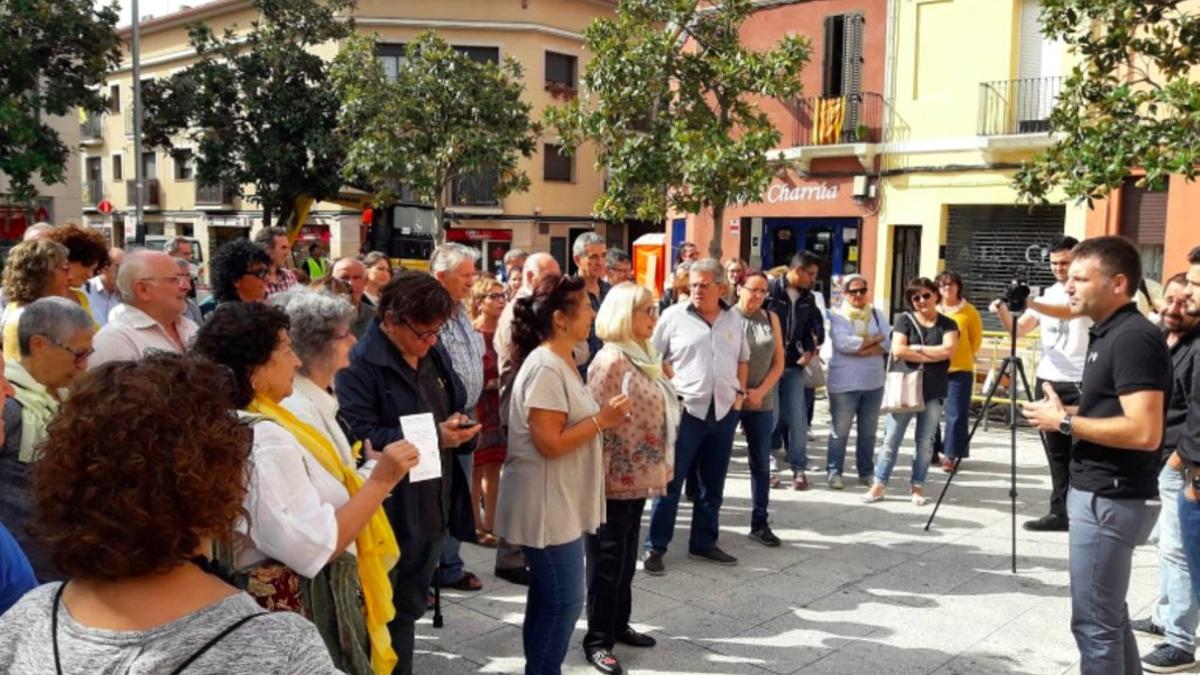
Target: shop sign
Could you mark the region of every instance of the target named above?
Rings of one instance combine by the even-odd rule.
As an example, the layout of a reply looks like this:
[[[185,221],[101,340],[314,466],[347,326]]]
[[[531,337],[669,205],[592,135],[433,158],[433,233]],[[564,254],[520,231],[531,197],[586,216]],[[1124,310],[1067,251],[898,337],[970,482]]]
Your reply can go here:
[[[452,228],[447,231],[447,239],[454,241],[512,241],[512,231],[501,229],[472,229]]]
[[[798,202],[807,201],[829,201],[838,199],[839,186],[822,183],[814,185],[799,185],[791,186],[780,183],[771,184],[766,193],[766,203]]]

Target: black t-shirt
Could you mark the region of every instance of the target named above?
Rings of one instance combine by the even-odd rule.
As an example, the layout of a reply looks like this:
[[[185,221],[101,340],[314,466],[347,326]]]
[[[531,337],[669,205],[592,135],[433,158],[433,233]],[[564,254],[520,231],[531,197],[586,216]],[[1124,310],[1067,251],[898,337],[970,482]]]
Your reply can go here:
[[[909,346],[914,347],[923,344],[927,347],[940,347],[947,333],[958,332],[958,327],[954,320],[938,312],[934,325],[929,328],[909,319],[913,314],[905,313],[898,318],[893,328],[894,333],[906,336]],[[949,357],[942,361],[920,364],[912,363],[899,359],[892,359],[891,372],[910,372],[924,365],[923,387],[925,400],[929,401],[946,397],[948,392],[948,370],[950,361]]]
[[[1165,416],[1172,389],[1172,363],[1167,347],[1160,331],[1138,312],[1134,304],[1130,303],[1116,312],[1102,323],[1091,328],[1089,346],[1080,390],[1079,417],[1108,418],[1123,415],[1119,396],[1142,391],[1161,391],[1164,395],[1163,412]],[[1097,442],[1077,439],[1073,443],[1070,467],[1070,483],[1072,487],[1110,498],[1147,499],[1156,497],[1160,449],[1153,452],[1107,446]]]

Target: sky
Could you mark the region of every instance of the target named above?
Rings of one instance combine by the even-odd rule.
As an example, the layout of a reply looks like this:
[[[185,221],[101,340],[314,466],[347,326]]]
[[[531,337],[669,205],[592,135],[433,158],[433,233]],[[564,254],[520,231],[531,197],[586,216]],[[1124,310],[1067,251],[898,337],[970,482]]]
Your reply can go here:
[[[189,6],[193,7],[207,3],[212,0],[139,0],[139,14],[143,17],[150,15],[160,17],[180,10],[181,6]],[[130,24],[131,0],[117,0],[120,7],[121,18],[118,26],[125,26]],[[94,6],[103,6],[112,0],[93,0]]]

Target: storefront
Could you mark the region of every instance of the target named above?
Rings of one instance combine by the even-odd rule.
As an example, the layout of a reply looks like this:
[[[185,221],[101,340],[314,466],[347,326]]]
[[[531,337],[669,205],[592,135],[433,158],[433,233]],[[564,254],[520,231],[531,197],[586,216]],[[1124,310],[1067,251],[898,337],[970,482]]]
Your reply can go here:
[[[447,240],[463,244],[474,248],[480,252],[479,270],[496,275],[502,275],[504,267],[503,262],[504,255],[512,248],[513,233],[511,229],[450,228],[445,235]]]

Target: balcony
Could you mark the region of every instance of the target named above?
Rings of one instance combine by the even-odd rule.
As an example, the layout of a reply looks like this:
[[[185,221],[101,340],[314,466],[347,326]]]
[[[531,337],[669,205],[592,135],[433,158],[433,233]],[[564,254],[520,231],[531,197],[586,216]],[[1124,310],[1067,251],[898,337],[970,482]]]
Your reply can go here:
[[[498,180],[498,174],[494,171],[486,171],[456,177],[452,182],[450,204],[456,207],[495,209],[500,207],[500,201],[495,192],[494,187]]]
[[[213,185],[203,185],[197,180],[195,184],[195,196],[194,201],[196,208],[213,210],[232,209],[234,205],[235,191],[232,186],[221,183]]]
[[[144,184],[144,193],[143,204],[145,209],[157,209],[161,208],[160,186],[158,179],[145,179]],[[135,180],[126,180],[128,208],[133,209],[135,204],[136,192]]]
[[[103,142],[103,115],[95,113],[85,113],[85,116],[80,125],[81,143],[86,146],[99,144]]]
[[[1037,149],[1051,144],[1051,131],[1050,116],[1062,87],[1063,77],[1044,77],[984,82],[980,84],[978,135],[986,139],[987,151]]]
[[[793,121],[791,133],[791,148],[783,154],[794,162],[800,171],[807,172],[812,159],[840,157],[857,157],[865,170],[872,171],[876,151],[875,147],[881,140],[883,108],[883,97],[877,93],[862,92],[838,97],[809,97],[797,100],[793,108]]]
[[[82,184],[82,195],[83,209],[86,211],[95,211],[99,203],[105,198],[104,191],[104,185],[102,180],[85,180]]]

